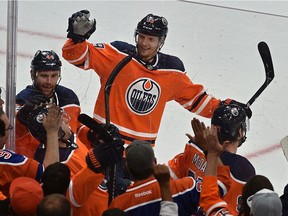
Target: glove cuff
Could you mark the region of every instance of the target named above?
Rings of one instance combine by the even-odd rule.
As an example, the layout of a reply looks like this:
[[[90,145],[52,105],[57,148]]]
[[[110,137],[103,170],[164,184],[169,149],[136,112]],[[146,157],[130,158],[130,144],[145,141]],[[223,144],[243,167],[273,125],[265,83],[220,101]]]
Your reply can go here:
[[[72,40],[75,44],[84,42],[86,40],[85,36],[80,35],[72,33],[73,32],[68,32],[67,37],[67,38],[71,38]]]
[[[97,157],[96,159],[94,152],[93,154],[93,149],[89,150],[89,151],[86,157],[86,162],[88,167],[93,171],[97,173],[102,173],[103,171],[103,170],[100,163],[98,162]]]

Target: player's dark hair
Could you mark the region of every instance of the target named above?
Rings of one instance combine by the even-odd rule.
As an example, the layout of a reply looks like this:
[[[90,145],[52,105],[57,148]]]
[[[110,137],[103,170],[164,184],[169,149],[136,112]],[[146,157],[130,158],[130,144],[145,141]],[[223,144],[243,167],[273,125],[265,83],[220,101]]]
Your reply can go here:
[[[44,196],[55,193],[66,195],[67,190],[69,186],[70,180],[70,170],[68,166],[64,164],[59,162],[55,162],[47,167],[44,172],[41,179],[41,183],[43,183],[42,188],[43,188]]]
[[[252,177],[251,177],[245,185],[242,190],[242,197],[240,203],[239,216],[250,216],[250,208],[247,203],[247,199],[252,195],[253,195],[257,192],[265,188],[270,190],[274,191],[273,185],[267,177],[260,175],[256,175]]]
[[[152,167],[150,168],[145,170],[137,171],[133,170],[129,168],[129,171],[134,178],[135,179],[140,180],[144,180],[150,177],[153,173],[153,169]]]
[[[128,216],[128,214],[124,211],[120,209],[116,208],[110,208],[112,209],[108,209],[103,212],[102,216]]]
[[[50,194],[52,195],[45,196],[40,202],[37,207],[36,212],[36,216],[71,216],[71,208],[69,202],[65,196],[61,194]]]

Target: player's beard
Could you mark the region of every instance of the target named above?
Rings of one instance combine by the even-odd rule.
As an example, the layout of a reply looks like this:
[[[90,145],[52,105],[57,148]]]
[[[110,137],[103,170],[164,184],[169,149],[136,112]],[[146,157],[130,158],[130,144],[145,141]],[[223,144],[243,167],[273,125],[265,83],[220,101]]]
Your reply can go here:
[[[49,97],[52,96],[53,93],[55,88],[53,85],[49,84],[42,84],[41,86],[39,85],[38,84],[37,89],[45,95]]]

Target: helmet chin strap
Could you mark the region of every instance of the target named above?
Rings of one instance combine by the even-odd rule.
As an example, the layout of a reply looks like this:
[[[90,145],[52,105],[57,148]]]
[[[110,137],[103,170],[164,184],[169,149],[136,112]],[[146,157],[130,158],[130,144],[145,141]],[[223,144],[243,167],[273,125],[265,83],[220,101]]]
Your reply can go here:
[[[76,143],[74,141],[74,134],[70,129],[71,135],[68,140],[63,139],[65,135],[65,132],[61,129],[63,128],[60,128],[58,133],[59,135],[58,141],[59,140],[64,143],[65,143],[67,148],[73,147],[71,148],[76,148],[78,147]]]

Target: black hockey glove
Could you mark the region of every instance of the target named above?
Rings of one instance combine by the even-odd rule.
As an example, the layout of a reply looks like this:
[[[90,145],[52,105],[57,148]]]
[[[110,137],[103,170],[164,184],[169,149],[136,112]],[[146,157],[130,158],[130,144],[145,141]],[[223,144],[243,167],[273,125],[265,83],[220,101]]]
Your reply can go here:
[[[247,105],[237,101],[236,100],[226,99],[225,101],[221,101],[220,106],[222,105],[229,104],[234,104],[239,106],[245,110],[246,114],[246,116],[250,119],[252,116],[252,110]]]
[[[104,172],[104,170],[108,167],[113,166],[117,163],[121,161],[122,159],[124,148],[124,141],[121,139],[116,138],[109,142],[102,143],[90,149],[86,157],[86,162],[88,167],[93,171],[97,173]]]
[[[68,31],[67,37],[72,39],[74,43],[77,43],[85,41],[87,38],[88,40],[90,36],[96,29],[96,19],[90,20],[89,21],[90,13],[88,10],[82,10],[73,14],[68,20],[68,26],[67,33]]]
[[[27,125],[27,120],[29,115],[31,111],[33,111],[36,107],[49,102],[50,98],[45,95],[41,94],[37,94],[30,99],[32,100],[26,101],[26,102],[21,108],[18,112],[16,116],[20,123],[24,124],[22,125]]]
[[[88,131],[87,136],[88,139],[93,147],[101,143],[108,142],[112,140],[113,139],[121,139],[121,136],[117,127],[112,124],[111,123],[108,129],[106,129],[106,124],[99,124],[101,128],[101,131],[100,129],[96,131],[90,130]]]

